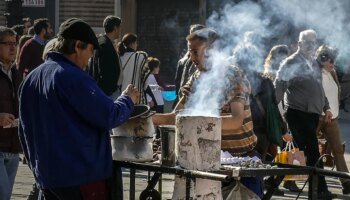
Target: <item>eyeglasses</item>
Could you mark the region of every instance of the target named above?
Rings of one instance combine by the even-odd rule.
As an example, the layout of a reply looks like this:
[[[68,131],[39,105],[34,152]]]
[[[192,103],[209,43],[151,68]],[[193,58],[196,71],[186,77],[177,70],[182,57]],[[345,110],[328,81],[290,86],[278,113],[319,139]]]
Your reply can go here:
[[[13,46],[15,47],[19,44],[16,42],[0,42],[0,44],[3,44],[9,46]]]

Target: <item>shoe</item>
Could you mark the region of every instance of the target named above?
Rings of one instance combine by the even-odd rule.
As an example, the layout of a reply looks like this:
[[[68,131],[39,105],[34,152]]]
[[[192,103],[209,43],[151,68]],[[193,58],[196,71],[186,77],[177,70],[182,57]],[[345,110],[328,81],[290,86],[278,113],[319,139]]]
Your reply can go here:
[[[342,191],[343,194],[346,195],[350,194],[350,181],[346,181],[348,182],[344,182],[342,185],[343,188]]]
[[[318,193],[317,199],[328,200],[330,200],[334,198],[337,198],[337,195],[330,193],[332,192],[326,191],[324,192],[322,192]]]
[[[298,187],[295,182],[296,181],[285,181],[283,185],[284,188],[289,190],[291,192],[300,192],[303,191],[299,188]]]
[[[22,164],[27,164],[27,161],[25,157],[23,157],[22,162]]]
[[[273,195],[280,196],[284,196],[284,191],[283,191],[278,188],[276,188],[273,194]]]

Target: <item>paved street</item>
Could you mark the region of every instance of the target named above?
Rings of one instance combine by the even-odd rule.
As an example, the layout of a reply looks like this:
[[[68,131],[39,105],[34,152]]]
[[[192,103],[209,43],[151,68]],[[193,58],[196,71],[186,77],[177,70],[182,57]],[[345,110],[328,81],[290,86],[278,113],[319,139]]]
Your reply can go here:
[[[12,197],[13,200],[21,200],[26,199],[27,195],[31,189],[33,180],[31,173],[26,165],[20,164],[18,172],[16,179]],[[350,113],[341,112],[340,124],[342,132],[343,140],[349,144],[350,138]],[[169,175],[164,175],[162,187],[163,191],[163,199],[170,199],[172,194],[173,184],[173,176]],[[143,172],[137,174],[136,187],[136,198],[137,200],[139,195],[146,186],[147,178],[147,174]],[[338,180],[333,178],[327,178],[327,183],[332,193],[341,194],[341,187]],[[124,195],[125,199],[129,199],[128,191],[129,183],[128,175],[128,171],[124,171]],[[278,197],[276,196],[272,199],[296,199],[296,193],[291,193],[286,191],[285,197]],[[346,147],[346,160],[349,167],[350,165],[350,147],[348,144]],[[307,199],[307,194],[308,193],[304,192],[300,199]],[[350,198],[339,194],[338,198],[341,199],[350,199]],[[298,182],[298,186],[302,188],[303,182]],[[304,190],[307,191],[307,185]]]

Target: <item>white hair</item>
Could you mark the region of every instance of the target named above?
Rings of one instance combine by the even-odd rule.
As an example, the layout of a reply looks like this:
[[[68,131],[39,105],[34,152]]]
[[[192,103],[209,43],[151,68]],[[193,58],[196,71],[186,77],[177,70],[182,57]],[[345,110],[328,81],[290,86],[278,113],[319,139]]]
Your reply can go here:
[[[301,41],[308,37],[315,36],[313,37],[317,37],[317,35],[316,31],[315,31],[311,29],[307,29],[309,30],[305,30],[301,32],[300,31],[299,37],[299,41]]]

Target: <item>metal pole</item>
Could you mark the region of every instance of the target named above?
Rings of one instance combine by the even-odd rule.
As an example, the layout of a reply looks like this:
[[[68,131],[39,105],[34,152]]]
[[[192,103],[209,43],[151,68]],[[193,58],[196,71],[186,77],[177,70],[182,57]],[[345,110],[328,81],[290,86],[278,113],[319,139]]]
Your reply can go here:
[[[135,171],[137,170],[130,168],[130,189],[129,193],[130,197],[129,195],[130,200],[135,200],[135,174],[136,172]]]
[[[190,176],[187,176],[186,174],[186,200],[190,200],[190,194],[191,184],[191,180]]]
[[[309,179],[309,186],[308,195],[308,199],[315,200],[317,199],[318,185],[318,176],[316,172],[314,170],[311,174],[310,172]]]

